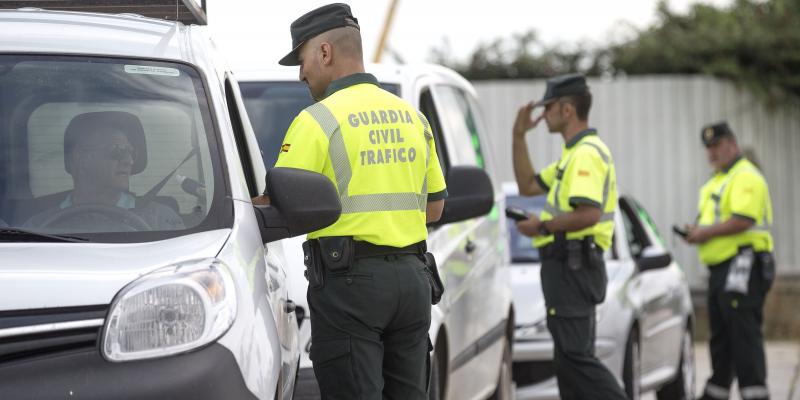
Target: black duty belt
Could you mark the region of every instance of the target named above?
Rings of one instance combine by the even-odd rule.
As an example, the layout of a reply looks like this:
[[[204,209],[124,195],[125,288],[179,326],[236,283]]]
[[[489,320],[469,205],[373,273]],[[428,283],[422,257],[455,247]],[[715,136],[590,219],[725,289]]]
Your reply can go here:
[[[396,247],[380,245],[376,245],[365,241],[354,241],[355,258],[359,258],[406,254],[423,255],[427,250],[425,240],[403,247]]]

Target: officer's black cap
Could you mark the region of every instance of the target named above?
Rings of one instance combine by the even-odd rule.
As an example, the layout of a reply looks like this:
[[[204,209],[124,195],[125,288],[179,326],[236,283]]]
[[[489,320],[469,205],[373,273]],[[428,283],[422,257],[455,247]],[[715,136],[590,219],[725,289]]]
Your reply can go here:
[[[544,106],[556,100],[561,97],[575,95],[581,95],[589,93],[589,89],[584,76],[580,74],[565,74],[549,79],[546,84],[546,91],[542,99],[534,104],[534,107]]]
[[[280,65],[291,66],[301,65],[298,59],[298,54],[301,46],[310,39],[324,32],[337,28],[349,26],[360,30],[357,19],[353,16],[350,8],[347,4],[339,3],[334,3],[320,7],[309,12],[298,18],[291,24],[290,29],[292,40],[292,50],[284,57],[279,62]]]
[[[711,145],[721,138],[726,137],[732,137],[734,136],[732,131],[726,122],[722,121],[717,123],[708,125],[702,128],[701,133],[701,140],[703,144],[707,147]]]

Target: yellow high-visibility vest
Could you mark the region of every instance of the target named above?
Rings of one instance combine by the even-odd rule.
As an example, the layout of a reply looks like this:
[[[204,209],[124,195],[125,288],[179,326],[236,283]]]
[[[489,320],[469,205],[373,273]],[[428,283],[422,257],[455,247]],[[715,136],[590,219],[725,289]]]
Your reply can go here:
[[[326,98],[302,111],[294,120],[288,130],[275,166],[298,168],[320,173],[328,177],[337,189],[342,206],[342,213],[338,221],[328,227],[308,234],[309,239],[331,236],[352,236],[356,239],[379,245],[402,247],[427,239],[426,206],[428,202],[445,198],[447,194],[445,182],[428,121],[407,102],[379,87],[376,79],[371,74],[355,74],[333,82]]]
[[[749,230],[735,234],[716,237],[700,245],[698,250],[701,261],[707,265],[716,265],[734,257],[742,246],[752,246],[755,252],[773,251],[773,239],[769,229],[772,223],[772,208],[770,195],[765,179],[755,166],[747,159],[739,158],[727,169],[716,173],[701,189],[698,208],[699,212],[697,223],[701,226],[709,226],[725,222],[735,216],[751,220],[755,223]]]
[[[567,239],[580,239],[593,234],[595,243],[605,250],[610,247],[614,229],[614,215],[617,205],[617,193],[615,167],[608,147],[602,142],[593,128],[580,133],[563,146],[560,159],[542,170],[536,177],[540,186],[548,191],[547,202],[540,215],[540,221],[546,221],[566,213],[572,212],[578,204],[590,204],[601,208],[602,216],[598,223],[582,230],[567,233]],[[553,242],[554,235],[533,237],[534,246],[541,247]]]

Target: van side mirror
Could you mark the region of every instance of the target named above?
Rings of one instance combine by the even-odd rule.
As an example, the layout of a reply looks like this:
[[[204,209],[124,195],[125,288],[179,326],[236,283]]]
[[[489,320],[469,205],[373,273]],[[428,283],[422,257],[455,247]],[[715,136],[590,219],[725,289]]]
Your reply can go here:
[[[494,190],[488,174],[481,168],[470,166],[458,166],[450,168],[446,177],[448,196],[445,200],[443,214],[439,221],[431,225],[437,226],[457,222],[484,215],[490,212],[494,205]]]
[[[270,206],[253,206],[256,212],[263,241],[265,243],[314,231],[327,227],[337,221],[341,213],[341,206],[338,194],[331,181],[326,177],[320,174],[300,169],[288,168],[272,168],[267,173],[267,192],[270,198]]]
[[[663,249],[655,246],[647,246],[641,253],[640,257],[636,260],[639,270],[643,271],[667,267],[673,261],[670,253]]]

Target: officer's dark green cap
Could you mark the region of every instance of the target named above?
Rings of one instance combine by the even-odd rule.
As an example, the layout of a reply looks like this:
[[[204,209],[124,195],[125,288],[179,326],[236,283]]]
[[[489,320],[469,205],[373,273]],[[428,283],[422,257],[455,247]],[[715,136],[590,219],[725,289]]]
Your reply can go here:
[[[589,93],[589,89],[584,76],[580,74],[567,74],[554,77],[548,80],[546,84],[546,90],[542,99],[534,104],[534,107],[544,106],[556,100],[561,97],[575,95],[581,95]]]
[[[732,137],[734,136],[732,131],[726,121],[711,124],[703,127],[701,131],[701,140],[703,144],[707,147],[713,144],[719,139],[723,137]]]
[[[308,40],[324,32],[337,28],[349,26],[360,30],[357,19],[353,16],[350,8],[347,4],[339,3],[334,3],[320,7],[309,12],[300,17],[293,22],[290,27],[290,31],[292,39],[292,50],[284,57],[279,62],[280,65],[291,66],[301,65],[298,59],[298,54],[301,47]]]

